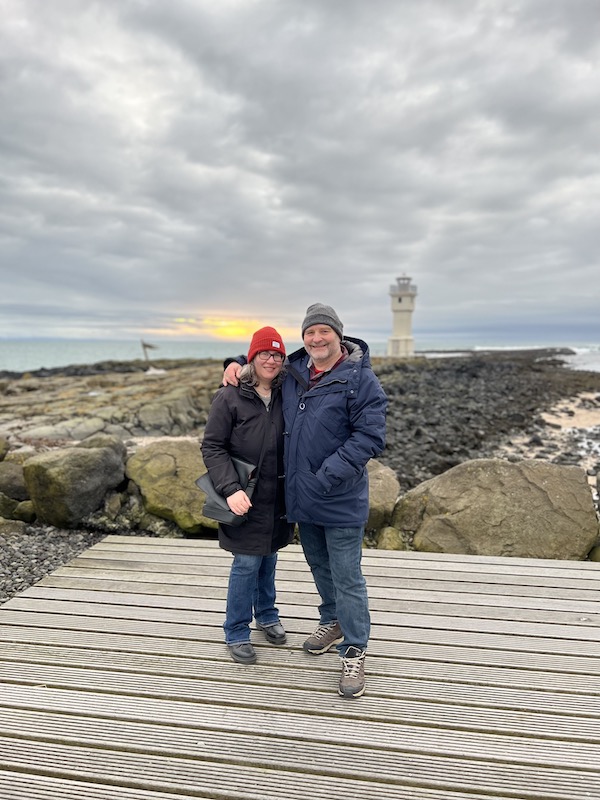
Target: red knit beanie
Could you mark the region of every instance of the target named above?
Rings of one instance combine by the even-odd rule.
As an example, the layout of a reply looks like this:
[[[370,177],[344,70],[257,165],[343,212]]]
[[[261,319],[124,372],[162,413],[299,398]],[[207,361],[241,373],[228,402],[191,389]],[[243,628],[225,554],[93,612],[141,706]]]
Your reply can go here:
[[[282,339],[278,332],[272,327],[263,327],[255,332],[252,337],[247,356],[248,364],[252,361],[258,352],[263,351],[275,351],[280,352],[285,356],[286,354],[285,347]]]

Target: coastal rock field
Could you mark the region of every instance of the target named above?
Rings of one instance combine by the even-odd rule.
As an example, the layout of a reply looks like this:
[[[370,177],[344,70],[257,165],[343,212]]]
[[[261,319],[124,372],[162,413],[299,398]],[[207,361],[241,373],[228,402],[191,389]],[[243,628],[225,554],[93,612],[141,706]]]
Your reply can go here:
[[[478,458],[539,458],[555,464],[581,466],[588,474],[592,492],[600,463],[600,373],[570,371],[561,363],[560,352],[538,350],[468,354],[394,361],[377,357],[373,365],[389,398],[387,446],[379,461],[394,470],[403,493],[461,463]],[[33,374],[0,376],[0,444],[5,441],[6,459],[22,463],[32,454],[44,452],[102,432],[120,437],[131,453],[143,441],[166,437],[201,438],[212,395],[219,385],[223,367],[216,361],[153,361],[151,365],[141,361],[105,363],[41,371]],[[0,602],[33,583],[106,534],[91,530],[60,530],[38,524],[5,526],[0,534]],[[569,422],[586,413],[586,427],[570,426]]]
[[[465,356],[379,364],[376,368],[389,399],[386,451],[380,459],[395,471],[404,491],[469,459],[488,457],[534,457],[565,465],[578,465],[596,471],[600,470],[599,431],[583,431],[575,428],[566,435],[558,435],[560,430],[569,426],[548,416],[552,411],[556,415],[565,404],[596,410],[595,425],[600,425],[600,373],[572,371],[564,367],[557,352],[536,350],[486,353]]]

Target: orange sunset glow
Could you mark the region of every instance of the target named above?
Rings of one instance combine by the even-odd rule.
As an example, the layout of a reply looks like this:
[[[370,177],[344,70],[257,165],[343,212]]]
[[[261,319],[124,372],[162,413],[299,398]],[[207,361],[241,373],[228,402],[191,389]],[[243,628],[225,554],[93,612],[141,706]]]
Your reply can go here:
[[[242,341],[249,340],[257,329],[269,325],[275,327],[284,339],[296,341],[300,339],[300,334],[297,328],[287,327],[279,325],[276,320],[268,319],[228,319],[217,316],[198,318],[175,318],[168,327],[158,327],[146,330],[145,335],[158,337],[212,339],[221,340]]]

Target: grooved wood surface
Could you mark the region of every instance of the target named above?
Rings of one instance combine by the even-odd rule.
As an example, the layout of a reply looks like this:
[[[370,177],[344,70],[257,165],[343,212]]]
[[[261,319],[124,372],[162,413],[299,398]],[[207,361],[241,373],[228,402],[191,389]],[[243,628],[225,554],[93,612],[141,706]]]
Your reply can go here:
[[[0,608],[0,796],[5,800],[166,800],[188,797],[258,800],[320,798],[370,800],[488,800],[503,798],[573,800],[600,799],[600,566],[588,563],[365,550],[363,561],[372,611],[372,635],[366,661],[367,693],[357,701],[338,697],[339,660],[335,652],[316,657],[302,652],[301,643],[316,624],[319,599],[300,548],[292,545],[280,553],[277,576],[278,606],[289,637],[285,647],[270,647],[258,630],[251,634],[259,656],[255,666],[236,665],[229,657],[222,630],[230,557],[213,541],[110,536]]]

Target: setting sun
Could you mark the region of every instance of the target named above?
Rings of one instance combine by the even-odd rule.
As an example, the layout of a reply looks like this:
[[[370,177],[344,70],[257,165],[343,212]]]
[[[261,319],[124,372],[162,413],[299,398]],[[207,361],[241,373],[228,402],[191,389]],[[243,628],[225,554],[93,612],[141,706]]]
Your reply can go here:
[[[203,321],[203,327],[206,333],[213,337],[223,339],[240,340],[249,339],[256,329],[265,326],[264,322],[257,320],[225,320],[216,317],[212,318],[205,318]]]
[[[277,320],[269,319],[229,319],[217,316],[197,318],[178,317],[173,319],[168,327],[146,329],[145,335],[158,337],[212,339],[220,340],[241,341],[249,340],[254,332],[260,328],[268,325],[275,326],[284,339],[297,341],[300,337],[297,329],[282,326],[278,324]]]

